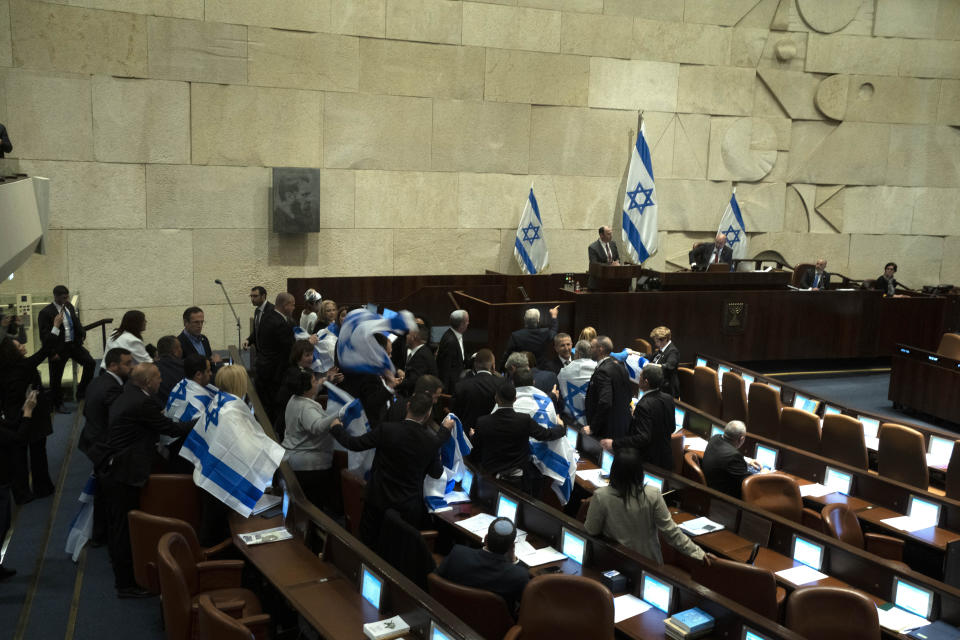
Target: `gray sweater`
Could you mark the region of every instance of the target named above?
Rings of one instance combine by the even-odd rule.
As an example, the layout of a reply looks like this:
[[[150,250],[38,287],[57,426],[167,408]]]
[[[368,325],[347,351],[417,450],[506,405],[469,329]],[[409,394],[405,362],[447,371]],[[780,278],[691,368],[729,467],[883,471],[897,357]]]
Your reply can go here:
[[[294,471],[326,470],[332,467],[334,441],[329,427],[337,417],[337,412],[325,413],[323,408],[317,401],[296,395],[289,399],[285,412],[285,432],[282,445],[287,451],[285,458]]]

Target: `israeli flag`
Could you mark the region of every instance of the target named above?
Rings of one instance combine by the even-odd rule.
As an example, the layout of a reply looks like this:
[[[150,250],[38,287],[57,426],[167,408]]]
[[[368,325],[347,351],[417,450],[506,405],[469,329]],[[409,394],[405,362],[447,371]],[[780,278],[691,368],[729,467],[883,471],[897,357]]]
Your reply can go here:
[[[357,436],[367,433],[370,429],[370,425],[360,401],[330,382],[325,380],[324,385],[327,390],[328,397],[326,409],[327,413],[337,412],[340,420],[346,430],[350,435]],[[347,450],[335,441],[334,446],[336,450],[347,451],[348,460],[347,469],[364,477],[366,477],[371,467],[375,449],[370,449],[358,452]]]
[[[387,371],[394,372],[395,367],[383,348],[378,344],[374,336],[379,332],[405,333],[416,328],[414,317],[409,311],[401,311],[389,318],[364,309],[355,309],[347,315],[341,327],[336,349],[341,369],[347,373],[359,373],[380,375]]]
[[[639,384],[640,374],[644,365],[648,363],[647,359],[637,352],[630,349],[626,349],[620,352],[609,354],[614,358],[618,360],[624,364],[627,370],[631,383]]]
[[[514,252],[515,257],[522,271],[528,275],[534,275],[540,273],[547,265],[549,261],[549,255],[538,205],[532,186],[516,233]]]
[[[733,259],[747,259],[747,251],[748,239],[740,208],[735,196],[735,187],[721,219],[718,234],[724,234],[727,239],[727,246],[731,247]]]
[[[427,508],[431,513],[449,507],[445,496],[454,490],[455,484],[462,479],[465,470],[464,457],[470,454],[472,446],[464,431],[461,421],[455,414],[450,413],[446,416],[454,421],[454,427],[450,437],[439,450],[443,467],[443,475],[439,478],[433,478],[427,475],[424,480],[424,495]]]
[[[78,499],[80,507],[70,524],[65,549],[65,553],[70,554],[73,561],[77,562],[80,553],[88,540],[92,537],[94,502],[98,487],[96,476],[91,472]]]
[[[284,455],[284,448],[265,434],[242,400],[221,390],[211,401],[204,413],[187,436],[179,454],[194,464],[193,480],[196,484],[246,518],[269,484]]]
[[[622,210],[622,237],[632,261],[639,264],[644,262],[658,250],[658,204],[654,181],[654,176],[650,151],[644,136],[645,126],[642,125],[636,139],[628,173],[626,190]]]
[[[332,331],[330,327],[335,325],[331,325],[321,329],[316,333],[317,342],[314,346],[313,359],[311,365],[312,371],[322,374],[334,367],[335,363],[335,353],[337,341],[337,334]],[[293,328],[295,339],[300,340],[307,340],[311,335],[299,326]]]
[[[184,378],[171,390],[163,413],[170,419],[181,422],[189,422],[197,418],[205,412],[212,399],[218,394],[219,390],[213,385],[202,386],[193,380]]]
[[[569,501],[575,479],[578,456],[566,438],[562,437],[546,443],[530,438],[531,457],[538,470],[553,481],[552,487],[563,505]],[[529,414],[541,426],[548,428],[556,426],[559,422],[553,403],[549,396],[534,386],[524,386],[516,388],[516,399],[513,407],[516,412]]]
[[[580,358],[572,361],[560,370],[558,374],[558,387],[564,401],[565,413],[571,417],[580,425],[586,425],[587,421],[585,413],[585,399],[590,380],[597,366],[597,362],[590,358]]]

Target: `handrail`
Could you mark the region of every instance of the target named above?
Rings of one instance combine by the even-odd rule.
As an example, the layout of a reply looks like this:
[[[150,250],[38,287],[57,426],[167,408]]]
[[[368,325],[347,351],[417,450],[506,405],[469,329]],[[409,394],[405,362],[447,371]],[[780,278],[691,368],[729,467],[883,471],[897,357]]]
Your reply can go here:
[[[103,318],[92,323],[83,326],[84,332],[99,327],[101,328],[102,348],[105,349],[107,339],[106,334],[106,326],[113,323],[113,318]]]

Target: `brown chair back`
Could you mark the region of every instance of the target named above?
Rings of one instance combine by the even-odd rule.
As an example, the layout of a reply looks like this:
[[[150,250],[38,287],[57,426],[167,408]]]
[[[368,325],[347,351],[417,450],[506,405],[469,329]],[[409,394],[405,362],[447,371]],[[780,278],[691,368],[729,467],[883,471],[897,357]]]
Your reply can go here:
[[[682,472],[684,451],[683,446],[683,431],[677,431],[671,435],[670,442],[673,467],[673,472],[678,474]]]
[[[929,476],[923,437],[921,433],[909,427],[891,423],[882,423],[878,435],[879,440],[878,451],[878,474],[925,490],[929,488]]]
[[[840,503],[828,504],[822,509],[821,514],[824,532],[835,538],[859,548],[865,548],[865,542],[858,518],[847,505]]]
[[[746,422],[748,414],[746,392],[744,382],[741,376],[731,371],[727,371],[723,373],[721,396],[721,412],[720,416],[724,423],[734,420]]]
[[[208,594],[203,594],[198,597],[198,619],[199,637],[205,640],[251,640],[255,637],[252,631],[241,622],[216,607]]]
[[[863,427],[860,421],[850,416],[839,414],[828,414],[824,416],[821,434],[821,455],[858,468],[868,469],[868,456],[863,433]]]
[[[810,263],[799,263],[794,268],[791,280],[791,285],[795,287],[800,287],[804,274],[815,269],[815,265]]]
[[[694,370],[684,367],[678,367],[677,371],[678,375],[680,399],[689,404],[696,406],[696,400],[694,382]]]
[[[701,461],[701,457],[699,453],[695,451],[687,451],[684,455],[684,465],[682,474],[683,476],[696,481],[702,484],[706,485],[706,479],[700,465]]]
[[[592,499],[592,496],[582,499],[577,511],[576,519],[581,522],[585,522],[589,508],[590,503]]]
[[[344,513],[348,528],[355,537],[359,534],[360,520],[364,505],[365,480],[351,471],[344,468],[341,472],[341,487]]]
[[[200,527],[201,507],[200,490],[195,484],[191,474],[151,474],[146,485],[140,490],[140,510],[150,514],[183,520],[196,530]]]
[[[183,536],[196,563],[202,560],[203,552],[193,528],[186,521],[154,515],[138,510],[132,510],[128,515],[130,540],[132,550],[134,574],[137,584],[152,593],[160,594],[160,585],[157,564],[158,543],[163,535],[170,532],[176,532]]]
[[[158,544],[158,567],[162,596],[161,601],[167,640],[185,640],[191,637],[192,619],[192,597],[197,592],[199,583],[196,566],[188,543],[181,534],[174,532],[163,534]]]
[[[820,640],[880,640],[881,634],[876,606],[872,601],[860,592],[845,588],[831,587],[811,587],[799,587],[787,598],[785,626],[805,637]]]
[[[746,425],[749,433],[773,439],[779,439],[780,417],[782,406],[779,392],[766,384],[755,382],[750,385],[748,396],[749,400]]]
[[[514,623],[513,618],[504,599],[500,596],[490,591],[460,585],[449,581],[432,572],[427,577],[429,594],[487,640],[501,640]]]
[[[568,575],[542,575],[530,580],[522,596],[518,622],[521,628],[523,640],[555,640],[559,638],[589,638],[593,640],[612,640],[614,636],[614,616],[613,599],[609,590],[597,581],[584,577]]]
[[[784,474],[775,472],[748,476],[742,482],[742,499],[746,502],[758,507],[772,512],[782,517],[799,523],[802,522],[803,504],[798,484],[794,479]]]
[[[786,444],[814,454],[819,454],[821,449],[820,423],[818,417],[814,414],[803,410],[790,407],[786,407],[781,410],[780,423],[780,441]]]
[[[646,339],[642,338],[635,338],[633,342],[634,342],[633,349],[648,356],[652,353],[652,348],[650,344]]]
[[[712,560],[709,567],[699,565],[694,571],[691,577],[696,582],[731,599],[748,608],[774,621],[779,620],[779,609],[777,601],[777,587],[775,575],[768,569],[724,559],[717,558]]]
[[[955,500],[960,499],[960,447],[955,444],[946,470],[945,489],[946,497]]]
[[[694,370],[694,396],[696,400],[695,406],[702,411],[710,416],[719,417],[722,411],[722,404],[718,380],[717,372],[713,369],[703,366],[697,366]]]
[[[938,354],[945,357],[956,360],[960,360],[960,334],[956,333],[945,333],[942,337],[937,349]]]

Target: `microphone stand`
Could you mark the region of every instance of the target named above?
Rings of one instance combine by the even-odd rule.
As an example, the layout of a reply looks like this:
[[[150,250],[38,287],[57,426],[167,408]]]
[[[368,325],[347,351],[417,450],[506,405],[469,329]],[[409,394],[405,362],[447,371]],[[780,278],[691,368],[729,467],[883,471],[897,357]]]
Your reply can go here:
[[[238,335],[238,340],[237,344],[238,350],[242,348],[243,341],[242,340],[242,331],[240,319],[234,308],[227,292],[221,280],[216,278],[215,283],[220,286],[230,309],[235,319]]]

